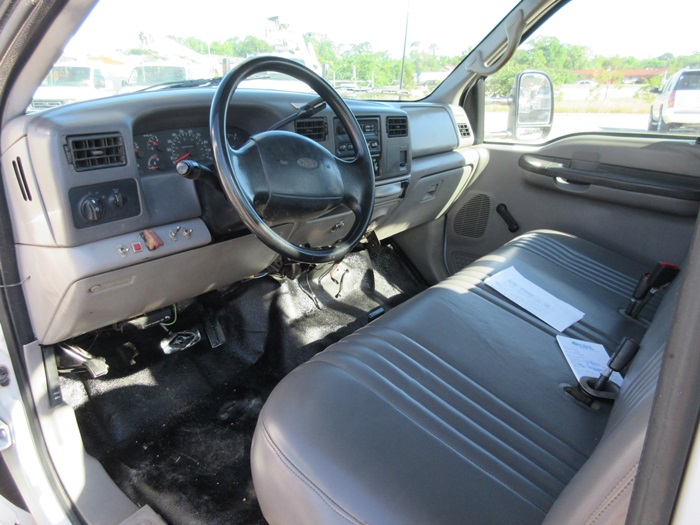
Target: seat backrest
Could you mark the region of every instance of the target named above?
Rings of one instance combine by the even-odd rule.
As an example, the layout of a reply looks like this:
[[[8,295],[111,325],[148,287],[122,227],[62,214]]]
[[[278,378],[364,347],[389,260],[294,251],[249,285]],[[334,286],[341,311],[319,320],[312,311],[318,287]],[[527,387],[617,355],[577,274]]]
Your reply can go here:
[[[622,525],[625,521],[649,420],[662,360],[681,286],[680,277],[669,287],[652,323],[642,341],[639,352],[630,366],[608,421],[604,434],[594,452],[556,500],[546,517],[544,524],[591,525]]]

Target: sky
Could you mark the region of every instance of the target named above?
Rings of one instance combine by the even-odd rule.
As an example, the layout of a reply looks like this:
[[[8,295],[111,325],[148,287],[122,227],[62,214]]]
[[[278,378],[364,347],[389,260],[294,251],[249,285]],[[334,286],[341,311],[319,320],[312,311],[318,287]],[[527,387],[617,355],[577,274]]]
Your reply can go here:
[[[197,37],[206,41],[224,40],[233,36],[263,36],[268,17],[278,16],[293,30],[302,34],[307,32],[326,33],[335,42],[346,46],[371,41],[375,51],[386,51],[395,57],[401,57],[408,10],[408,46],[416,42],[426,50],[432,44],[437,44],[437,54],[456,55],[476,45],[488,32],[514,5],[514,0],[401,0],[395,1],[369,0],[353,0],[345,10],[336,3],[330,8],[328,0],[263,0],[245,3],[231,0],[102,0],[95,9],[85,36],[93,42],[98,41],[107,48],[140,31],[155,34]],[[700,49],[697,39],[697,0],[666,0],[662,2],[646,0],[573,0],[537,31],[537,35],[555,36],[563,42],[588,46],[594,54],[646,57],[657,56],[665,52],[689,54]],[[665,24],[660,18],[666,13],[675,13]],[[679,13],[693,16],[675,16]]]
[[[677,56],[700,51],[700,42],[697,37],[698,33],[698,16],[699,12],[697,0],[573,0],[542,26],[541,33],[550,36],[557,36],[562,42],[588,46],[594,54],[608,56],[615,54],[622,56],[634,56],[638,58],[651,58],[669,52]]]

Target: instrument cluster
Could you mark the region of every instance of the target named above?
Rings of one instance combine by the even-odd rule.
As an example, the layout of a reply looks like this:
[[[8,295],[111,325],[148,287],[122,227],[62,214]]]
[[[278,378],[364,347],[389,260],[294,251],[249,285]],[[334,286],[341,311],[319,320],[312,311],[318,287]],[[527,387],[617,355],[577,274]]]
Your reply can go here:
[[[212,166],[214,162],[209,130],[205,127],[197,127],[193,128],[182,128],[157,131],[135,136],[133,145],[139,171],[141,175],[174,170],[177,162],[187,159],[194,160],[203,165]],[[229,145],[235,149],[239,148],[249,139],[250,135],[240,128],[229,128],[227,135]]]

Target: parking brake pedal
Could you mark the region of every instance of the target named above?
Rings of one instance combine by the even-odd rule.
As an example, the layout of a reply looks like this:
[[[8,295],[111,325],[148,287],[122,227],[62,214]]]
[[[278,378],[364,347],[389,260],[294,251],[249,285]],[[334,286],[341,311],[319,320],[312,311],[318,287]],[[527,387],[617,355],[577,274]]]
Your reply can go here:
[[[74,344],[62,343],[57,346],[58,351],[56,356],[58,369],[58,373],[72,373],[87,372],[90,377],[94,379],[108,374],[109,368],[105,358],[92,356],[89,352]]]

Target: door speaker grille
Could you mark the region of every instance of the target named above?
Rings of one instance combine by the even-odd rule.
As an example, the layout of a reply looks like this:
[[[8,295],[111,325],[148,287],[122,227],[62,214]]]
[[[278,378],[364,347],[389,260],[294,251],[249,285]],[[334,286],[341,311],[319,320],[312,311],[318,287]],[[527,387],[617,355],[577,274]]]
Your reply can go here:
[[[484,234],[487,226],[491,204],[491,199],[486,194],[475,194],[460,208],[455,217],[453,226],[456,234],[467,237],[474,238],[481,238]]]

